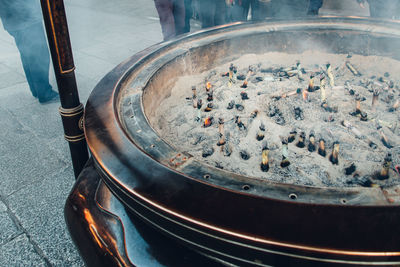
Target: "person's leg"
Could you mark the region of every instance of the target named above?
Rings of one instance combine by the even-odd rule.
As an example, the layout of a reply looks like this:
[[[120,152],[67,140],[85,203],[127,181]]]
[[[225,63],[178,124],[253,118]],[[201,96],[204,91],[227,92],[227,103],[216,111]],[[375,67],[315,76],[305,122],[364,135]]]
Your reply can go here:
[[[185,9],[184,0],[173,0],[173,14],[175,25],[175,31],[176,35],[179,35],[184,33],[185,27]]]
[[[175,25],[173,13],[173,5],[172,0],[154,0],[157,11],[158,12],[164,40],[168,40],[176,35],[175,29]]]
[[[189,32],[190,32],[190,19],[191,19],[193,15],[192,0],[184,0],[185,10],[185,22],[184,33]]]
[[[226,20],[226,23],[231,22],[241,21],[245,20],[243,14],[244,13],[243,8],[243,4],[242,6],[243,0],[236,0],[233,5],[229,8],[227,6],[226,10],[226,13],[230,12],[230,17],[229,15],[230,20]]]
[[[24,69],[32,94],[37,96],[40,102],[44,102],[55,95],[49,82],[49,74],[50,58],[43,26],[41,22],[34,24],[27,28],[19,31],[14,37],[21,56]]]
[[[242,20],[246,21],[247,19],[250,7],[250,4],[251,0],[242,0],[241,2],[243,10],[242,14],[241,19]]]
[[[225,19],[226,15],[226,5],[225,0],[215,0],[214,19],[214,25],[221,25],[226,23]]]
[[[323,0],[310,0],[310,2],[308,10],[307,15],[318,15],[319,10],[322,6],[323,2]]]
[[[32,77],[29,66],[30,62],[29,58],[25,50],[26,50],[26,46],[24,44],[23,32],[17,31],[9,31],[10,35],[14,37],[15,42],[20,54],[20,57],[25,75],[26,78],[31,92],[32,94],[35,98],[37,97],[37,93],[35,89]]]
[[[257,7],[255,15],[255,20],[264,20],[268,15],[268,14],[270,7],[270,2],[261,1],[259,0],[255,0],[256,2]]]
[[[230,4],[227,4],[226,8],[226,12],[225,21],[228,23],[235,21],[236,21],[234,16],[234,12],[235,12],[233,3],[228,3]]]
[[[252,20],[255,21],[259,21],[265,18],[266,14],[265,10],[263,9],[263,5],[261,4],[259,0],[251,0],[251,8]]]
[[[215,26],[214,19],[215,14],[215,10],[216,4],[214,0],[201,0],[199,4],[200,12],[200,19],[202,24],[202,28],[205,28]],[[215,0],[218,1],[220,0]]]

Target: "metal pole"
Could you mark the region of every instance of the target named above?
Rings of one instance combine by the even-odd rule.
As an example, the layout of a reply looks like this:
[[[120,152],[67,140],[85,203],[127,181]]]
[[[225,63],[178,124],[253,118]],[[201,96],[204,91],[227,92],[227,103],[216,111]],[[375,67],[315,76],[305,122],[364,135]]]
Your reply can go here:
[[[75,70],[65,11],[63,0],[41,0],[42,10],[51,54],[60,97],[61,105],[59,109],[64,129],[65,138],[69,144],[75,177],[76,179],[88,159],[88,152],[83,130],[83,115],[84,107],[80,102],[76,82],[74,70]]]

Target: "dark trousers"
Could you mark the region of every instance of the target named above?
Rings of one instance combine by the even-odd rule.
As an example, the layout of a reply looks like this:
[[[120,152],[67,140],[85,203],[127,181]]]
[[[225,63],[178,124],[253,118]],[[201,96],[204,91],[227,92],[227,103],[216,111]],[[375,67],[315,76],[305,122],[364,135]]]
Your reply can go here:
[[[184,33],[189,32],[190,32],[190,19],[192,18],[193,14],[192,4],[192,0],[184,0],[185,14],[185,20]]]
[[[200,19],[202,24],[202,28],[212,27],[213,26],[225,24],[226,8],[225,0],[201,0],[199,4],[200,10]]]
[[[42,23],[38,22],[22,30],[10,31],[8,32],[14,37],[18,50],[19,50],[22,63],[26,78],[33,96],[38,97],[39,99],[44,99],[52,87],[49,83],[49,71],[50,57]]]
[[[164,40],[167,40],[177,35],[181,34],[185,32],[185,9],[184,0],[154,0],[157,11],[158,12]]]
[[[322,6],[323,4],[323,0],[310,0],[310,2],[307,14],[310,15],[318,15],[319,11],[319,10]]]
[[[249,12],[250,6],[251,8],[251,17],[253,21],[256,21],[264,19],[266,17],[266,13],[264,5],[261,4],[259,0],[242,0],[243,12],[243,19],[246,20]]]

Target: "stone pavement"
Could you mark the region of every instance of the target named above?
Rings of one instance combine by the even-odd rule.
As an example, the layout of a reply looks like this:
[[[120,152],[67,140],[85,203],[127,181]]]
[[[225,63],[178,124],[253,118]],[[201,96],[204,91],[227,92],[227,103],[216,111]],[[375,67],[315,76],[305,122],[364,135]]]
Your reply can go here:
[[[58,112],[59,103],[40,105],[30,94],[16,47],[11,37],[0,26],[0,183],[0,266],[82,266],[83,263],[69,237],[63,218],[63,205],[74,182],[74,178],[67,144],[63,137],[62,123]],[[161,31],[153,1],[149,0],[70,0],[65,2],[76,68],[77,81],[82,103],[85,103],[91,91],[99,80],[120,62],[137,52],[162,40]],[[332,0],[326,2],[322,14],[333,14],[338,7]],[[56,89],[54,75],[50,72],[51,82]]]
[[[0,202],[0,266],[82,266],[83,264],[67,232],[63,215],[63,207],[68,194],[74,182],[74,177],[69,154],[68,143],[64,140],[61,121],[58,111],[59,103],[41,105],[31,95],[23,71],[18,52],[12,38],[0,27]],[[70,0],[65,2],[76,69],[77,82],[80,94],[81,102],[85,103],[91,91],[99,80],[120,62],[139,51],[162,40],[162,36],[157,14],[152,0],[88,0],[82,1]],[[51,71],[51,84],[56,88],[54,75]]]

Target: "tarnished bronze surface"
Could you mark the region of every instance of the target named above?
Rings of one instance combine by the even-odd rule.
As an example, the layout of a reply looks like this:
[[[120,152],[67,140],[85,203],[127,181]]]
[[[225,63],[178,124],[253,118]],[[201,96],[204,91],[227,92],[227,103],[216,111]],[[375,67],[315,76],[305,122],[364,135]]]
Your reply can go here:
[[[390,56],[399,60],[400,50],[400,26],[396,23],[384,23],[362,19],[338,18],[324,18],[288,22],[274,21],[258,24],[242,24],[218,28],[187,36],[152,47],[130,58],[104,77],[94,90],[87,103],[85,117],[85,134],[97,170],[106,184],[127,209],[164,233],[207,255],[238,265],[252,265],[256,266],[297,264],[318,266],[335,264],[356,265],[400,265],[400,248],[398,240],[400,233],[400,210],[399,201],[388,201],[380,188],[322,188],[273,183],[231,173],[203,164],[191,158],[177,165],[169,164],[170,160],[182,153],[160,139],[149,124],[153,110],[168,93],[173,79],[180,75],[196,73],[245,53],[261,53],[268,51],[300,52],[305,48],[298,45],[300,39],[315,41],[309,49],[326,48],[335,53],[347,53]]]
[[[94,167],[93,161],[91,158],[86,165],[70,194],[65,206],[65,219],[71,235],[87,266],[93,266],[97,267],[104,266],[152,266],[156,267],[167,266],[175,267],[198,266],[216,267],[221,265],[202,256],[163,236],[152,228],[146,225],[127,211],[123,205],[111,192],[101,180]]]

